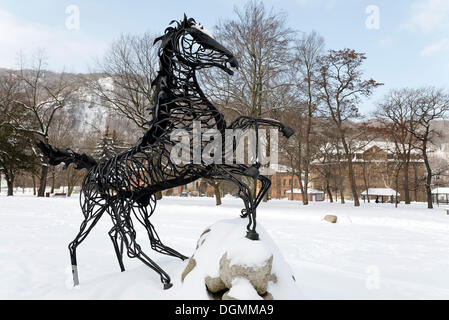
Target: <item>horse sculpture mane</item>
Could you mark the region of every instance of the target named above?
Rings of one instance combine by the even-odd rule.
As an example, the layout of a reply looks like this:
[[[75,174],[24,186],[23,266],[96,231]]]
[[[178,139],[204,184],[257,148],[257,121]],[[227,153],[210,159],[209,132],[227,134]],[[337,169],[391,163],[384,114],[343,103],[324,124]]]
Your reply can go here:
[[[70,150],[60,150],[42,142],[37,144],[52,165],[76,163],[78,169],[87,168],[88,172],[83,182],[80,200],[84,218],[78,234],[69,246],[74,284],[79,285],[76,250],[106,211],[114,222],[109,234],[114,247],[121,271],[125,270],[123,262],[124,246],[129,257],[138,259],[159,274],[166,290],[172,286],[169,275],[143,252],[137,241],[132,219],[132,215],[145,227],[153,250],[185,260],[186,256],[163,244],[150,220],[156,206],[156,193],[171,188],[184,185],[201,178],[221,180],[233,183],[239,190],[238,194],[245,204],[240,216],[249,219],[247,237],[257,241],[259,237],[256,231],[256,210],[271,185],[270,179],[259,174],[259,164],[188,163],[179,165],[172,160],[170,153],[176,143],[170,140],[170,132],[181,129],[190,134],[194,131],[194,122],[199,122],[204,130],[215,129],[224,135],[225,129],[236,129],[257,128],[261,125],[278,127],[287,138],[294,133],[291,129],[274,120],[245,117],[240,117],[227,126],[223,116],[205,96],[198,83],[196,73],[199,69],[216,67],[232,75],[232,68],[238,68],[238,61],[231,52],[200,28],[194,20],[185,17],[180,21],[173,21],[162,36],[156,39],[155,43],[160,42],[159,56],[160,62],[160,71],[152,84],[154,89],[154,105],[151,109],[152,119],[149,123],[149,128],[137,145],[129,150],[106,161],[98,163],[91,157],[85,154],[80,155]],[[245,177],[253,181],[249,184],[245,183]],[[256,192],[257,181],[261,188]]]

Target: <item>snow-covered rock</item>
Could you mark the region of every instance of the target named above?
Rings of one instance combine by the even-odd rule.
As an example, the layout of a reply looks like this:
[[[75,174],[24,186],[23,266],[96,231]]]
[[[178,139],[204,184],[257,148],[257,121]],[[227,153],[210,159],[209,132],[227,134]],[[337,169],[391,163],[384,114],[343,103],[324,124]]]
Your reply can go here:
[[[263,295],[267,292],[268,282],[270,278],[274,279],[271,274],[273,258],[272,254],[266,261],[262,261],[258,264],[253,264],[252,266],[248,266],[246,262],[237,263],[228,258],[228,252],[226,252],[220,260],[220,272],[219,270],[220,278],[226,287],[230,289],[233,288],[233,283],[235,279],[247,279],[252,285],[259,295]]]
[[[197,243],[197,247],[186,268],[183,273],[183,286],[187,287],[207,289],[216,297],[224,299],[244,299],[248,300],[261,299],[300,299],[301,295],[294,279],[292,270],[285,261],[280,251],[263,227],[258,225],[257,230],[260,235],[260,241],[253,241],[246,238],[246,230],[247,220],[238,218],[229,220],[222,220],[209,227],[200,237]]]
[[[232,281],[232,285],[229,291],[224,294],[222,300],[264,300],[257,292],[252,284],[248,279],[244,278],[236,278]]]
[[[322,219],[325,221],[332,223],[337,223],[338,218],[336,217],[338,216],[332,215],[327,215]]]

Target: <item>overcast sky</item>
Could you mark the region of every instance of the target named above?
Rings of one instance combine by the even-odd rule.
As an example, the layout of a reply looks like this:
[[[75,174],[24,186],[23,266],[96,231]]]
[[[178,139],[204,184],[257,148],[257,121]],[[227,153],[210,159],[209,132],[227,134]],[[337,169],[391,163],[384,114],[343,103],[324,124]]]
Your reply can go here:
[[[431,85],[446,88],[449,84],[449,0],[382,1],[366,0],[265,0],[266,7],[288,13],[288,25],[301,32],[317,31],[326,39],[326,47],[332,49],[352,48],[366,53],[368,58],[364,66],[365,75],[385,84],[371,99],[363,104],[362,109],[365,113],[372,110],[374,103],[392,88]],[[219,19],[232,18],[234,6],[242,6],[245,1],[161,0],[135,0],[131,1],[81,0],[64,1],[60,0],[0,0],[0,67],[12,68],[17,66],[17,57],[20,50],[26,57],[43,48],[48,59],[50,69],[77,72],[87,72],[95,66],[94,60],[101,56],[110,43],[122,33],[140,34],[146,31],[160,34],[172,19],[181,19],[184,12],[193,17],[211,31]],[[73,18],[79,9],[79,28]],[[378,26],[375,19],[377,8],[379,13]]]

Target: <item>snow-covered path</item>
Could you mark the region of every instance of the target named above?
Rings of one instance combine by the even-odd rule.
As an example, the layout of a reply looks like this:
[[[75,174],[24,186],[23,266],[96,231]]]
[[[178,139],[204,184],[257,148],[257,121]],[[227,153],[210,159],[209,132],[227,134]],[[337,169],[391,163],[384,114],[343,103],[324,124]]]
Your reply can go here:
[[[315,203],[305,208],[297,202],[273,200],[262,204],[258,212],[259,221],[271,235],[294,271],[298,286],[307,299],[368,299],[449,298],[449,218],[441,207],[428,211],[423,203],[396,209],[390,204],[364,204],[358,209],[349,204]],[[11,198],[0,196],[0,299],[47,299],[196,299],[180,283],[180,275],[186,263],[151,251],[144,231],[137,226],[139,242],[150,256],[171,275],[175,287],[167,291],[162,290],[158,276],[135,259],[125,258],[126,272],[120,273],[107,231],[112,227],[109,217],[105,216],[78,250],[78,258],[81,286],[73,289],[67,245],[75,236],[82,220],[77,198],[70,199],[52,198],[39,199],[28,196],[18,196]],[[240,200],[228,197],[221,207],[215,207],[213,198],[168,198],[159,202],[152,220],[162,240],[168,245],[187,255],[192,254],[199,236],[205,228],[218,220],[238,217],[241,207]],[[340,221],[334,225],[320,220],[327,214],[336,214]]]

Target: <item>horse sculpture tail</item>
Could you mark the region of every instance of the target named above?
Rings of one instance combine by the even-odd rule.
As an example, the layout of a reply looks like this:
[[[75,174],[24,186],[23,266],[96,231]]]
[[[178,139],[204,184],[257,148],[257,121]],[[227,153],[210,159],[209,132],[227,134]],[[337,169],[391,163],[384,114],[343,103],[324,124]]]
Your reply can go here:
[[[62,163],[65,164],[64,168],[67,168],[70,164],[74,163],[77,170],[86,169],[88,170],[96,165],[97,165],[97,161],[89,155],[84,154],[79,154],[69,149],[63,150],[58,149],[53,147],[49,144],[42,141],[38,141],[37,145],[42,152],[49,160],[49,165],[58,165]]]

